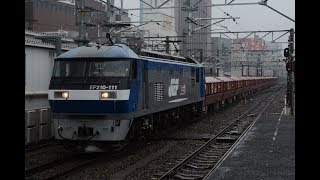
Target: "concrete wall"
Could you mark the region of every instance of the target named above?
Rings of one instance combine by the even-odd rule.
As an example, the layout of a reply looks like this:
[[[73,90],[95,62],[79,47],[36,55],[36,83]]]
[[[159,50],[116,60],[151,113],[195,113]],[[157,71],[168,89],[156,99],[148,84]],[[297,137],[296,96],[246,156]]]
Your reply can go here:
[[[47,93],[51,76],[53,63],[53,59],[55,55],[55,49],[45,48],[33,46],[25,46],[25,145],[35,144],[43,140],[47,140],[53,137],[52,130],[52,124],[49,105],[48,100]]]
[[[37,144],[38,143],[49,139],[53,137],[52,130],[51,111],[49,106],[47,93],[52,72],[53,66],[53,61],[56,54],[55,53],[56,50],[51,46],[47,44],[43,44],[39,43],[38,47],[34,41],[35,45],[30,45],[31,37],[26,37],[25,53],[25,145]],[[8,69],[12,69],[11,67],[7,67]],[[46,47],[42,47],[40,46],[48,46]]]
[[[52,72],[54,54],[54,50],[45,48],[30,47],[26,46],[25,49],[25,107],[26,109],[30,109],[48,106],[47,93]]]

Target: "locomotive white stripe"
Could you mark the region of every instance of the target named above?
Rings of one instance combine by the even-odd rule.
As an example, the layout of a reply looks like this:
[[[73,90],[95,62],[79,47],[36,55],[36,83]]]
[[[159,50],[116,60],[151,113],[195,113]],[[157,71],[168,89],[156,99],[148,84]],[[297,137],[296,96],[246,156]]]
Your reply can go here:
[[[187,98],[179,98],[181,99],[177,99],[170,101],[168,102],[170,103],[179,102],[189,99]]]
[[[121,90],[68,90],[61,89],[57,90],[49,90],[48,93],[48,99],[51,100],[63,100],[63,98],[54,98],[54,92],[62,92],[67,91],[69,92],[69,96],[68,100],[104,100],[102,101],[109,100],[129,100],[130,90],[131,89]],[[100,91],[107,92],[116,92],[117,96],[117,98],[100,99],[99,94]]]

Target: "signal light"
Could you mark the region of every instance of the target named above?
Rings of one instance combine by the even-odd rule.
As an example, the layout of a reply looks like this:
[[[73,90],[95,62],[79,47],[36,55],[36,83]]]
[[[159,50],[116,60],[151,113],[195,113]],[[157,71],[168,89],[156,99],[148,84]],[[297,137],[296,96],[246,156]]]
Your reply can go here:
[[[286,70],[289,72],[291,72],[291,69],[289,63],[286,65]]]
[[[289,72],[293,72],[294,70],[294,62],[289,62],[287,63],[286,64],[286,70]]]
[[[284,56],[287,57],[289,56],[289,48],[285,48],[284,51]]]

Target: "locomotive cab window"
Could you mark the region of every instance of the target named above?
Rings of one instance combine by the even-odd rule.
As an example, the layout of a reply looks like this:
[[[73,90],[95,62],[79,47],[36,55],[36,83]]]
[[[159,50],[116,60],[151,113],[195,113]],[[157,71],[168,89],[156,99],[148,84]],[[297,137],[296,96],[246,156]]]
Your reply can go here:
[[[66,60],[58,59],[60,60],[55,60],[54,65],[53,77],[67,78],[78,77],[102,78],[111,77],[136,78],[136,70],[137,66],[135,61],[125,60],[121,60],[99,59],[70,59]]]
[[[54,67],[53,76],[56,77],[83,77],[85,72],[85,66],[86,62],[84,61],[70,61],[68,60],[64,61],[60,60],[54,62]]]
[[[92,61],[89,72],[89,76],[98,77],[129,77],[130,75],[130,61],[124,61],[120,60],[122,61]]]

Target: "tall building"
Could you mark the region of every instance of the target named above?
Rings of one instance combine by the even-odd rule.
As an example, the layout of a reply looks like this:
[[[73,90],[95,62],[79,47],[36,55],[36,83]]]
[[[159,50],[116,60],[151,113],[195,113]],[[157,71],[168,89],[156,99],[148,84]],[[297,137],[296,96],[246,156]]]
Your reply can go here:
[[[183,42],[182,51],[180,55],[193,57],[200,62],[200,58],[202,54],[202,60],[205,60],[210,57],[211,53],[210,54],[211,48],[210,44],[211,42],[211,34],[209,33],[211,30],[211,26],[197,30],[195,29],[202,27],[201,25],[211,24],[211,20],[198,20],[196,21],[198,25],[191,23],[191,30],[195,33],[190,35],[192,36],[188,36],[188,29],[189,25],[186,21],[188,16],[188,12],[183,10],[180,8],[174,8],[175,22],[175,28],[179,36],[183,36],[183,35],[187,34],[186,38],[180,38]],[[211,18],[211,7],[203,7],[211,5],[211,1],[207,0],[203,0],[196,6],[200,6],[196,11],[192,11],[192,18]],[[199,0],[178,0],[174,1],[174,5],[180,7],[182,6],[187,7],[189,1],[192,5],[200,1]]]
[[[174,24],[175,26],[174,10],[173,8],[163,9],[144,9],[146,8],[157,7],[161,6],[162,7],[170,7],[174,6],[173,0],[145,0],[140,2],[140,24],[146,24],[139,27],[143,32],[143,37],[145,37],[144,45],[144,49],[148,49],[149,50],[165,52],[166,47],[164,42],[162,42],[165,38],[157,38],[151,39],[147,37],[152,37],[157,36],[155,37],[177,36],[177,32],[175,31]],[[173,45],[171,42],[169,45],[169,54],[176,54],[175,48],[179,48],[178,44]],[[169,40],[178,40],[176,39],[170,38]],[[158,21],[156,22],[149,22],[151,21]]]
[[[173,0],[169,0],[170,1],[166,2],[167,0],[144,0],[144,2],[142,1],[140,1],[140,9],[141,7],[140,14],[140,22],[143,23],[143,21],[148,20],[148,17],[145,16],[145,14],[160,13],[169,16],[173,17],[174,15],[174,10],[173,8],[165,9],[143,9],[146,8],[151,8],[151,6],[154,7],[158,7],[161,5],[162,5],[161,7],[170,7],[174,6]]]
[[[61,29],[69,31],[77,31],[77,28],[75,24],[75,8],[74,3],[68,2],[64,2],[50,1],[52,2],[44,1],[25,1],[25,29],[42,32],[55,31]]]
[[[62,0],[58,1],[25,1],[25,29],[42,32],[56,32],[59,30],[63,30],[68,32],[68,36],[74,38],[78,36],[79,27],[76,23],[75,0]],[[86,14],[85,18],[85,22],[89,24],[86,30],[87,32],[87,36],[90,41],[94,41],[100,36],[105,36],[106,27],[100,28],[104,23],[105,25],[107,5],[99,1],[93,0],[85,0],[85,8],[94,10]],[[119,12],[117,7],[112,6],[114,11],[112,19],[115,20],[115,16],[120,13]],[[125,18],[121,18],[125,21],[131,19]],[[122,14],[122,16],[129,16],[126,14]]]
[[[145,18],[154,20],[155,21],[162,21],[160,22],[150,22],[142,26],[141,27],[140,29],[144,31],[143,37],[147,37],[153,37],[151,36],[164,37],[168,36],[170,37],[174,36],[174,38],[169,38],[169,40],[176,40],[177,33],[174,28],[174,17],[158,12],[153,13],[149,12],[151,13],[145,13],[144,16]],[[145,49],[159,51],[165,52],[166,46],[165,48],[165,43],[159,43],[164,40],[166,39],[162,38],[156,38],[152,39],[148,38],[149,39],[145,39],[145,45],[146,45]],[[173,45],[172,43],[169,43],[169,53],[172,54],[176,54],[175,48],[179,49],[179,45],[177,44]]]

